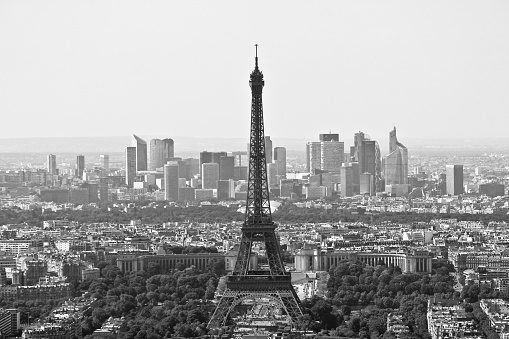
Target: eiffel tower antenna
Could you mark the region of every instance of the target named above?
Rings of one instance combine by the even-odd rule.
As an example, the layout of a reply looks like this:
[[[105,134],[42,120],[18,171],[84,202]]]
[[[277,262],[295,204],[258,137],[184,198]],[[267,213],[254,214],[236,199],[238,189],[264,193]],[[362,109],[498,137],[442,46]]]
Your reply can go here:
[[[232,310],[244,300],[249,299],[253,300],[263,298],[269,299],[287,315],[289,320],[293,325],[302,313],[300,301],[291,283],[291,275],[285,269],[281,254],[279,243],[275,231],[277,226],[273,223],[270,206],[265,151],[262,94],[264,83],[263,75],[258,66],[257,44],[256,48],[255,61],[255,68],[251,73],[249,82],[252,94],[248,189],[246,205],[245,219],[242,229],[241,241],[237,258],[232,274],[227,277],[227,287],[208,325],[209,329],[218,328],[226,325]],[[251,267],[252,246],[254,241],[264,243],[268,264],[268,270],[261,270],[256,267]]]

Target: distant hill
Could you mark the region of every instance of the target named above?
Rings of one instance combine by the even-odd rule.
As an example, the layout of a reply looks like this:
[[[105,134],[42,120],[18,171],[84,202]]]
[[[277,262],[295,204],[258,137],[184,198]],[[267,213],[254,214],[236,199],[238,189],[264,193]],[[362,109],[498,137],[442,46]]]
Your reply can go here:
[[[11,153],[26,153],[61,154],[65,153],[76,154],[101,154],[124,153],[125,147],[131,145],[131,136],[113,136],[111,137],[62,137],[32,138],[0,139],[0,154]],[[500,153],[509,154],[509,138],[475,139],[477,138],[459,139],[441,138],[443,139],[403,139],[399,140],[409,149],[409,155],[472,155],[488,153]],[[206,138],[177,136],[172,138],[175,143],[175,152],[176,156],[197,157],[200,151],[246,151],[249,140],[245,138]],[[302,138],[272,138],[274,148],[279,146],[286,147],[290,153],[305,154],[306,142],[315,141]],[[382,139],[372,138],[380,143],[382,155],[388,154],[388,138]],[[353,144],[353,140],[344,139],[346,153]],[[139,136],[148,142],[155,137]]]

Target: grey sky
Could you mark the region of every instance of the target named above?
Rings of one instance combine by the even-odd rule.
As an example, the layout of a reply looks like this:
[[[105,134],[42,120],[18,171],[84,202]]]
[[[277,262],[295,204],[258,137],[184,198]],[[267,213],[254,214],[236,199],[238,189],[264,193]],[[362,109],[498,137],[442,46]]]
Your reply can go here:
[[[247,137],[249,130],[250,92],[248,81],[254,62],[254,44],[259,43],[260,68],[265,74],[264,103],[266,133],[274,139],[286,137],[317,139],[319,133],[331,131],[341,134],[341,139],[350,139],[354,132],[361,130],[374,137],[386,137],[395,124],[401,140],[412,137],[506,137],[509,107],[509,1],[159,1],[20,1],[1,0],[0,5],[0,88],[1,138],[40,136],[77,136],[138,135]]]

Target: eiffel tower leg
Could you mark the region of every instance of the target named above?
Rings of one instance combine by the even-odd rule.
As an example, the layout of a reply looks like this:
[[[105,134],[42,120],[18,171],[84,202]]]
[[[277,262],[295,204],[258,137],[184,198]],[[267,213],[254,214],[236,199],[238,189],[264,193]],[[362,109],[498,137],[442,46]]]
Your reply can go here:
[[[299,298],[293,288],[286,291],[282,291],[278,293],[282,303],[287,313],[291,318],[293,325],[297,321],[298,317],[303,315],[302,312]]]
[[[207,328],[219,328],[226,325],[227,319],[231,311],[235,305],[239,292],[228,289],[226,289],[209,322]]]

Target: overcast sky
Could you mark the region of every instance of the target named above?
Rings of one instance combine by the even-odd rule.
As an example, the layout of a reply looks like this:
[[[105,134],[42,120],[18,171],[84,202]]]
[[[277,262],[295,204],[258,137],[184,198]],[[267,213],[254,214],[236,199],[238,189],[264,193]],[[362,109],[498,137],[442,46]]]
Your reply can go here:
[[[316,140],[319,133],[340,133],[342,139],[350,139],[354,132],[361,130],[373,137],[386,137],[393,126],[397,127],[400,140],[417,137],[507,137],[509,116],[509,1],[407,1],[149,1],[70,1],[36,1],[0,0],[0,138],[61,136],[156,135],[162,136],[249,137],[250,93],[248,82],[254,63],[254,43],[259,44],[259,65],[265,77],[264,97],[265,133],[273,138],[305,138]]]

